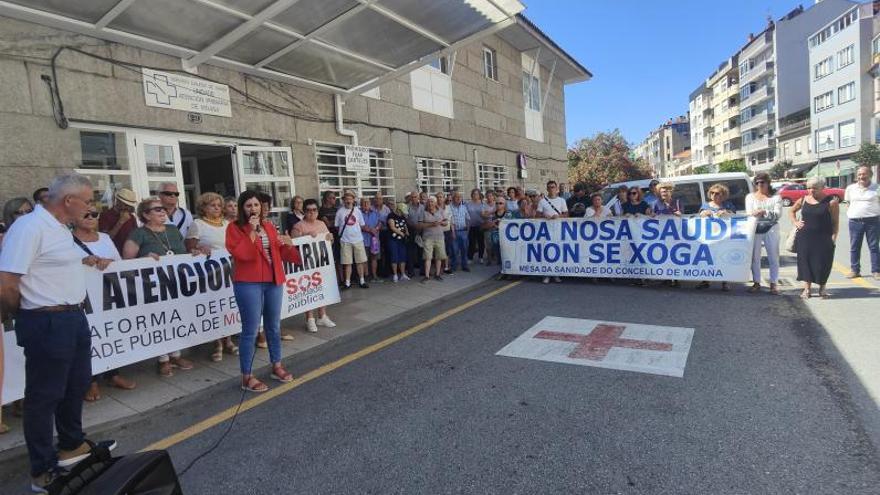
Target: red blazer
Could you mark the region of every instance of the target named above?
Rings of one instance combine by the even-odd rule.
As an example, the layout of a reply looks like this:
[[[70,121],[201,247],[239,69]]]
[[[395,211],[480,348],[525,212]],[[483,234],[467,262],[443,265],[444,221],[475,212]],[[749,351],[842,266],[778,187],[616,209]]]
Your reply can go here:
[[[249,223],[242,228],[235,222],[231,223],[226,230],[226,247],[234,259],[234,267],[233,280],[240,282],[272,282],[277,285],[284,284],[285,276],[282,265],[281,260],[297,264],[302,263],[298,249],[292,246],[282,245],[275,228],[270,222],[262,221],[262,227],[269,237],[271,257],[274,262],[270,264],[269,259],[263,249],[259,236],[252,242],[249,236],[253,229]]]

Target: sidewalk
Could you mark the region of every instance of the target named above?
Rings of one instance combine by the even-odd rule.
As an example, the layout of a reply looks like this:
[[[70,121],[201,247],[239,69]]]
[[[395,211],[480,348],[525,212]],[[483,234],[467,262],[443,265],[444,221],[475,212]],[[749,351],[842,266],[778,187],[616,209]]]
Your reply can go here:
[[[328,308],[328,314],[338,326],[331,329],[319,327],[318,333],[307,333],[304,329],[304,317],[300,315],[283,321],[282,330],[292,331],[296,338],[292,341],[281,343],[284,358],[309,350],[429,303],[476,286],[498,273],[498,266],[471,265],[471,273],[458,271],[440,281],[420,282],[421,276],[407,282],[393,283],[389,280],[371,285],[369,289],[354,288],[342,292],[342,302]],[[138,386],[135,390],[125,391],[101,385],[102,400],[84,404],[83,425],[87,430],[103,424],[128,418],[135,422],[138,415],[169,403],[175,400],[224,382],[237,380],[240,375],[238,357],[225,355],[223,361],[217,363],[211,362],[209,357],[213,344],[193,348],[186,354],[197,366],[191,371],[176,371],[172,378],[162,378],[157,373],[154,359],[123,368],[124,375],[136,381]],[[9,433],[0,435],[0,453],[24,445],[20,418],[14,417],[10,408],[4,408],[3,421],[12,428]],[[254,365],[255,371],[269,364],[267,350],[259,348]]]

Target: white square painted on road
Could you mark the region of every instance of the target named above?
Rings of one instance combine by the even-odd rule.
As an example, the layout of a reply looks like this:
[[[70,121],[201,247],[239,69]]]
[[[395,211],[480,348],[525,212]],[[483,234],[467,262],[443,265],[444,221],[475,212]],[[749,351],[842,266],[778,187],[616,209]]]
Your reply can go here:
[[[694,328],[672,327],[547,316],[499,351],[495,355],[639,372],[678,377],[683,376],[694,332]]]

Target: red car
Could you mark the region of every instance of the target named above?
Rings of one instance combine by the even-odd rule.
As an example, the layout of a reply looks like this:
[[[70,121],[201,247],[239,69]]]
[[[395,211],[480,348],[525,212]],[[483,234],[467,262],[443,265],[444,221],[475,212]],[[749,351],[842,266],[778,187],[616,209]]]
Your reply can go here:
[[[804,184],[793,183],[789,184],[786,184],[777,189],[777,193],[781,196],[783,205],[787,207],[792,205],[799,199],[807,195],[808,191]],[[844,190],[839,188],[830,188],[826,187],[824,191],[826,195],[835,197],[840,201],[842,201],[844,197]]]

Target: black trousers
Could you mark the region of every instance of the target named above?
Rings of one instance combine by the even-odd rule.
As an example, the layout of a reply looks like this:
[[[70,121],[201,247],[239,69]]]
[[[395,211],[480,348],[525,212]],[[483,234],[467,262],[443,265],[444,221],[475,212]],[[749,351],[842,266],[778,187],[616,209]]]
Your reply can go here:
[[[16,319],[16,332],[19,344],[23,347],[26,360],[25,367],[25,391],[23,411],[23,428],[31,466],[31,476],[36,476],[55,467],[57,463],[57,453],[53,443],[53,425],[58,433],[58,449],[73,450],[83,444],[82,417],[83,399],[92,379],[91,360],[91,336],[86,316],[81,310],[61,312],[39,312],[20,310]]]

